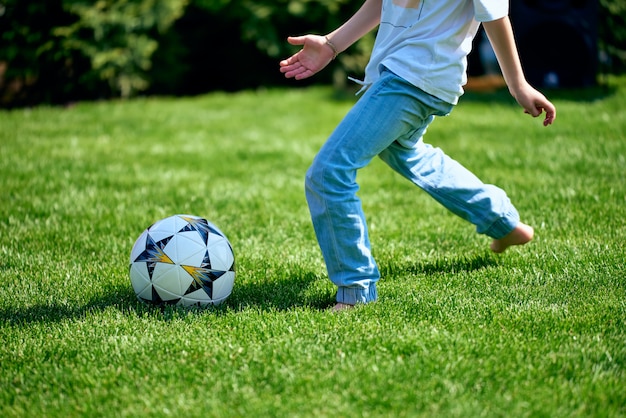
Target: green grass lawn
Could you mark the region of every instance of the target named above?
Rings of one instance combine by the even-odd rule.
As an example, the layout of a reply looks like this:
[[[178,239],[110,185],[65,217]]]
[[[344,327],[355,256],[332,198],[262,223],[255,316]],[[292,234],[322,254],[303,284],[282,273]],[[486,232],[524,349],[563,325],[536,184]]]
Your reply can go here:
[[[487,182],[503,187],[536,233],[533,243],[498,256],[488,252],[489,238],[475,234],[473,227],[449,213],[378,160],[359,173],[360,191],[370,226],[373,249],[383,275],[379,286],[380,302],[336,315],[326,310],[335,299],[311,227],[303,191],[303,175],[318,149],[355,99],[335,96],[329,88],[283,89],[178,99],[157,98],[81,104],[65,109],[47,107],[0,112],[0,416],[106,417],[168,416],[387,417],[446,416],[618,417],[626,414],[626,78],[612,79],[610,88],[550,93],[560,111],[555,125],[545,128],[522,112],[505,93],[465,96],[450,117],[437,119],[428,132],[427,141],[441,147]],[[220,307],[201,311],[150,307],[137,301],[128,277],[128,260],[133,241],[153,222],[179,212],[207,217],[227,234],[236,252],[238,272],[233,295]]]

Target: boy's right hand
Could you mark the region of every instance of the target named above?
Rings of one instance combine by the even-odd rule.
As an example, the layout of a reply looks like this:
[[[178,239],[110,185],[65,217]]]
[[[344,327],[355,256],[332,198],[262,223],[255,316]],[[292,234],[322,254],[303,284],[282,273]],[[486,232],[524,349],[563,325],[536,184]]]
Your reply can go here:
[[[334,56],[334,52],[328,44],[327,46],[325,37],[316,35],[307,35],[296,37],[290,37],[286,40],[292,45],[303,45],[302,49],[290,57],[280,62],[280,71],[284,74],[286,78],[294,78],[297,80],[305,79],[317,73],[330,63]]]

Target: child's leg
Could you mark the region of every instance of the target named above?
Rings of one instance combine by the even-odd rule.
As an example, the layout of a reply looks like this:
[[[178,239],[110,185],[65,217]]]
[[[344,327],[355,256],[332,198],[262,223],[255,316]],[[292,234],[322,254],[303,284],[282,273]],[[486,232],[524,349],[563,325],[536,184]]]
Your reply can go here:
[[[491,247],[494,252],[503,252],[508,246],[523,244],[532,239],[532,228],[520,222],[518,213],[503,190],[493,185],[485,184],[466,168],[448,156],[440,149],[424,143],[422,139],[424,132],[416,132],[414,138],[405,138],[395,142],[380,154],[381,158],[395,170],[424,190],[449,210],[475,225],[478,232],[489,236],[495,239]]]
[[[330,280],[338,286],[337,301],[345,304],[366,303],[377,299],[376,284],[380,277],[378,269],[371,252],[367,226],[360,201],[356,194],[358,187],[356,180],[357,170],[363,167],[398,138],[406,136],[417,129],[421,129],[430,122],[432,113],[444,114],[449,112],[451,106],[435,99],[437,106],[426,104],[419,98],[418,90],[393,74],[385,71],[380,80],[371,87],[346,116],[321,149],[307,172],[306,181],[306,195],[316,235],[325,260]]]

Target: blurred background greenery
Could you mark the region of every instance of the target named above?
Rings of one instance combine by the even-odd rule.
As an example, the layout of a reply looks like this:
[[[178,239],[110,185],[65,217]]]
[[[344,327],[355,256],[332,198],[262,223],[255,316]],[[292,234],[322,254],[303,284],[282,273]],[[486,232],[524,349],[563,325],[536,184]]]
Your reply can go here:
[[[311,32],[323,34],[337,27],[360,7],[362,0],[25,0],[0,0],[0,107],[30,106],[40,104],[66,104],[75,101],[146,95],[194,95],[216,90],[227,91],[287,84],[278,71],[278,61],[295,50],[285,42],[287,36]],[[600,73],[623,73],[626,69],[626,3],[622,0],[599,0],[597,10],[597,24],[593,24],[593,37],[598,46],[598,68]],[[319,74],[314,81],[343,87],[346,73],[357,76],[361,75],[373,43],[374,34],[370,34],[340,56],[332,65],[332,69]],[[538,49],[550,47],[550,37],[546,36],[545,45],[537,45]],[[530,3],[534,0],[511,0]],[[565,0],[574,4],[582,0]]]

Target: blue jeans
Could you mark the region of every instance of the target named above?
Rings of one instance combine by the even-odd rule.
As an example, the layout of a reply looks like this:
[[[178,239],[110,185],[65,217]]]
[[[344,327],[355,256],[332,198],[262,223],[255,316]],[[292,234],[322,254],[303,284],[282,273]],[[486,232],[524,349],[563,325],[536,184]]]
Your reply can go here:
[[[356,194],[359,187],[356,181],[357,170],[367,165],[377,155],[392,168],[429,194],[446,208],[475,225],[477,232],[496,238],[501,238],[513,230],[519,221],[519,216],[504,191],[492,185],[487,185],[441,150],[424,143],[422,138],[435,116],[446,116],[452,109],[452,105],[424,92],[387,70],[383,70],[380,79],[370,87],[341,122],[318,153],[307,173],[305,183],[307,200],[314,228],[326,265],[330,280],[338,287],[337,301],[350,304],[365,303],[377,300],[376,284],[381,275],[372,255],[367,226],[361,203]]]

